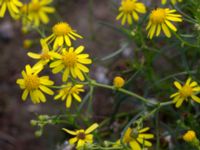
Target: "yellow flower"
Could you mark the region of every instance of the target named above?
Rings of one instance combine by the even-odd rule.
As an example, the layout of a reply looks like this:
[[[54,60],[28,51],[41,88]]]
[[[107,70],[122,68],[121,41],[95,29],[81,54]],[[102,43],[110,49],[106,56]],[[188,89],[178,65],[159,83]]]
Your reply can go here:
[[[97,129],[99,125],[96,123],[93,124],[88,128],[86,130],[82,129],[74,131],[73,131],[63,128],[63,130],[70,134],[76,136],[73,138],[69,139],[69,143],[72,145],[76,143],[77,143],[77,144],[76,148],[78,149],[82,147],[87,143],[93,143],[93,135],[91,134],[90,133],[96,129],[96,127]]]
[[[142,13],[142,14],[146,13],[146,9],[144,4],[139,2],[136,1],[138,0],[122,0],[121,5],[119,8],[119,14],[116,18],[116,20],[122,19],[121,22],[122,25],[124,25],[127,21],[129,25],[132,24],[133,20],[138,21],[139,19],[138,13]]]
[[[24,49],[28,49],[32,46],[33,42],[32,40],[28,39],[27,39],[23,41],[23,47]]]
[[[38,74],[43,68],[40,66],[36,66],[31,68],[31,66],[30,65],[26,65],[25,70],[22,71],[22,77],[24,77],[17,80],[17,84],[19,84],[20,88],[24,90],[22,96],[22,100],[26,100],[29,93],[31,98],[31,99],[34,104],[36,103],[45,102],[46,102],[46,98],[42,91],[47,94],[52,95],[55,93],[50,89],[46,86],[50,86],[54,84],[54,82],[50,80],[48,76],[45,76],[39,77]]]
[[[149,130],[151,128],[147,127],[146,127],[142,129],[134,129],[128,128],[125,133],[123,138],[123,142],[126,144],[129,144],[132,150],[142,150],[141,146],[139,145],[143,145],[145,147],[151,147],[152,145],[152,143],[147,140],[154,138],[154,135],[149,133],[143,133]]]
[[[196,139],[196,135],[195,131],[191,130],[190,130],[186,132],[183,136],[184,141],[189,142],[191,142],[195,140]]]
[[[67,80],[70,74],[73,78],[77,78],[78,77],[82,82],[85,78],[83,74],[84,73],[88,73],[89,71],[89,69],[84,65],[87,64],[91,64],[92,62],[92,60],[88,58],[89,56],[89,54],[82,54],[80,53],[84,50],[84,46],[79,46],[79,47],[75,49],[72,47],[71,46],[68,50],[65,48],[62,49],[61,52],[59,59],[54,61],[50,64],[50,68],[53,68],[52,72],[55,73],[62,72],[60,71],[64,70],[62,78],[63,81],[67,81]]]
[[[123,78],[119,76],[116,76],[113,81],[113,85],[117,88],[119,88],[123,87],[125,82]]]
[[[20,10],[19,12],[19,7],[22,7],[23,6],[22,2],[21,2],[18,0],[0,0],[0,17],[4,17],[6,10],[7,8],[12,18],[13,17],[15,19],[16,19],[18,14],[19,14]]]
[[[174,5],[178,2],[182,2],[182,0],[170,0],[173,5]],[[167,0],[162,0],[161,2],[164,6],[167,2]]]
[[[72,102],[72,98],[74,98],[79,102],[81,102],[81,97],[79,96],[80,92],[84,92],[83,86],[82,84],[78,84],[74,85],[70,82],[66,83],[68,84],[62,86],[62,89],[59,90],[59,94],[54,97],[57,101],[57,99],[66,100],[66,107],[68,108],[70,107]]]
[[[199,92],[200,91],[200,87],[199,87],[197,82],[193,81],[191,81],[191,78],[188,78],[186,82],[183,86],[177,81],[174,82],[175,87],[178,89],[178,92],[175,93],[170,96],[170,98],[173,98],[173,102],[177,104],[176,105],[177,108],[181,106],[184,100],[188,101],[189,97],[190,98],[195,101],[199,103],[200,103],[200,98],[196,96],[197,92]]]
[[[49,6],[52,2],[52,0],[32,0],[31,2],[26,5],[24,5],[21,9],[22,17],[22,24],[25,26],[29,26],[33,24],[35,26],[39,26],[42,21],[43,24],[47,24],[49,22],[49,18],[47,14],[54,13],[55,11],[55,9],[53,7]]]
[[[38,63],[35,65],[41,65],[39,64],[43,65],[46,65],[49,61],[55,59],[53,58],[58,58],[59,60],[60,56],[58,53],[57,53],[49,50],[49,48],[45,40],[43,39],[40,40],[40,41],[42,48],[42,52],[39,54],[31,52],[29,52],[27,53],[29,57],[33,58],[34,59],[39,59]]]
[[[171,10],[168,8],[156,8],[151,12],[148,24],[146,28],[146,30],[150,30],[148,32],[148,36],[151,40],[152,39],[154,35],[159,36],[161,31],[161,29],[168,38],[172,36],[171,35],[170,30],[173,30],[175,33],[177,30],[177,29],[171,22],[171,21],[178,22],[182,22],[182,16],[179,14],[175,14],[176,10]]]
[[[76,31],[72,29],[70,25],[68,23],[64,22],[60,22],[60,23],[55,24],[52,29],[53,34],[51,34],[48,38],[47,36],[46,41],[50,41],[50,42],[54,41],[53,48],[55,49],[59,47],[59,46],[63,46],[63,45],[65,42],[67,46],[71,46],[71,39],[74,40],[76,40],[76,36],[78,38],[82,38],[82,36],[76,33]]]

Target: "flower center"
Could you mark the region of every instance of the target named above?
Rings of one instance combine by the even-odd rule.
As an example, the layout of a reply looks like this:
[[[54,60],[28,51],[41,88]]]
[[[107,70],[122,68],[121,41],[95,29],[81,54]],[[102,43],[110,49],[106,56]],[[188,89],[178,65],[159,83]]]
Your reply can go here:
[[[161,8],[158,8],[156,9],[151,12],[150,19],[152,22],[157,24],[162,23],[165,21],[166,15],[165,9]]]
[[[47,58],[47,60],[51,58],[51,56],[47,53],[42,53],[41,55],[41,59],[46,60]]]
[[[40,10],[40,6],[41,7],[39,2],[33,2],[35,3],[31,3],[30,7],[30,11],[38,12]]]
[[[64,63],[67,67],[74,67],[77,62],[77,57],[76,53],[72,52],[67,52],[63,55],[62,59]]]
[[[34,75],[28,75],[25,79],[25,87],[29,90],[33,90],[38,88],[40,84],[40,81],[38,76]]]
[[[190,96],[194,93],[193,92],[192,88],[188,85],[184,85],[182,89],[180,91],[181,96],[186,97]]]
[[[86,136],[84,132],[80,132],[77,136],[78,139],[80,139],[84,140]]]
[[[131,0],[125,0],[127,1],[123,1],[122,5],[122,9],[124,12],[129,13],[133,11],[135,7],[135,2],[134,2]]]
[[[72,30],[73,29],[69,26],[70,25],[64,22],[60,22],[62,23],[56,23],[58,24],[54,25],[52,29],[54,34],[57,36],[62,36],[67,34],[71,32]]]

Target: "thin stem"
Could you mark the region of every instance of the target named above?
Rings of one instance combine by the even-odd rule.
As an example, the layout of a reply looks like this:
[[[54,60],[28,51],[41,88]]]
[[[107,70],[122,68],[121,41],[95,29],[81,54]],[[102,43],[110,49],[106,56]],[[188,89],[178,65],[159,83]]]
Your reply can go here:
[[[180,35],[175,32],[172,31],[173,33],[176,37],[178,39],[182,42],[183,46],[185,45],[190,47],[199,48],[200,46],[199,45],[195,45],[188,42],[183,39],[182,38]]]
[[[101,58],[101,61],[105,61],[110,59],[116,56],[125,50],[126,47],[127,49],[128,43],[127,43],[125,44],[124,44],[121,48],[117,50],[105,57]]]
[[[95,81],[96,82],[91,82],[92,85],[95,86],[104,88],[109,89],[114,91],[115,90],[116,90],[127,95],[129,95],[138,99],[143,102],[147,104],[150,104],[155,105],[155,103],[150,101],[147,99],[135,93],[122,88],[117,89],[113,86],[108,85],[104,84],[98,83]]]
[[[160,138],[159,125],[159,108],[158,111],[156,113],[156,150],[160,150]]]

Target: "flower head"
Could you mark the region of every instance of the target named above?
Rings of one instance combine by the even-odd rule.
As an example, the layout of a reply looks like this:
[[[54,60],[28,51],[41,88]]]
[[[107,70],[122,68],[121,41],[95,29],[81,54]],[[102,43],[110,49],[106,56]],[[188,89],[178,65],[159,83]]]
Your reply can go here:
[[[22,7],[23,6],[22,2],[21,2],[18,0],[0,0],[0,17],[4,17],[6,10],[7,8],[12,18],[13,17],[15,19],[16,19],[18,14],[19,14],[20,10],[19,12],[19,7]]]
[[[178,22],[182,22],[182,16],[179,14],[175,14],[176,10],[171,10],[168,8],[157,8],[153,10],[150,15],[148,24],[146,28],[146,30],[150,30],[148,32],[148,36],[151,40],[152,39],[154,35],[159,36],[162,30],[167,37],[171,37],[170,29],[171,30],[175,32],[177,31],[177,29],[171,22],[171,21]]]
[[[32,59],[37,59],[39,60],[37,64],[36,65],[42,64],[40,65],[46,65],[49,61],[54,59],[55,58],[60,58],[60,55],[55,52],[49,50],[49,48],[45,40],[43,39],[40,40],[40,41],[42,48],[42,52],[38,54],[37,53],[29,52],[27,53],[29,57],[34,58]]]
[[[72,98],[76,99],[79,102],[81,102],[81,97],[79,96],[80,92],[84,92],[83,86],[82,84],[78,84],[74,85],[70,82],[66,83],[68,84],[62,86],[62,89],[59,90],[59,94],[54,97],[57,101],[57,99],[66,100],[66,107],[68,108],[70,107],[72,102]]]
[[[33,24],[35,26],[39,26],[41,23],[46,24],[49,22],[49,18],[47,14],[50,14],[55,12],[55,9],[53,7],[49,6],[52,2],[52,0],[32,0],[31,2],[25,5],[21,8],[22,17],[22,22],[23,26],[28,26]]]
[[[24,49],[28,49],[33,45],[33,41],[29,39],[27,39],[23,41],[23,47]]]
[[[72,145],[76,143],[77,143],[76,147],[77,149],[82,147],[87,143],[93,143],[93,135],[91,134],[90,133],[96,129],[96,127],[97,129],[99,125],[96,123],[93,124],[88,128],[86,130],[82,129],[74,131],[73,131],[63,128],[63,130],[70,134],[76,136],[73,138],[69,139],[69,143]]]
[[[178,2],[182,2],[182,0],[170,0],[173,5],[174,5]],[[167,2],[167,0],[161,0],[161,2],[164,6]]]
[[[19,84],[20,88],[24,90],[23,94],[22,95],[22,100],[26,100],[29,93],[31,98],[31,99],[33,103],[35,103],[46,102],[46,98],[42,92],[42,91],[47,94],[52,95],[55,93],[50,89],[46,86],[50,86],[54,84],[54,82],[50,80],[48,76],[44,76],[40,77],[38,76],[39,72],[43,69],[42,66],[35,66],[31,68],[31,66],[30,65],[26,65],[25,70],[22,71],[22,77],[24,78],[17,79],[17,84]]]
[[[200,91],[200,87],[199,87],[197,82],[193,81],[191,81],[192,79],[190,78],[189,77],[184,85],[182,85],[177,81],[174,82],[175,87],[178,89],[178,92],[175,93],[170,96],[170,98],[173,98],[173,102],[177,104],[176,105],[177,108],[181,106],[184,100],[188,101],[189,97],[190,98],[195,101],[199,103],[200,103],[200,98],[196,96],[196,93]]]
[[[183,136],[184,141],[189,142],[191,142],[195,140],[196,139],[196,135],[195,131],[191,130],[190,130],[186,132]]]
[[[129,23],[127,24],[132,24],[133,20],[138,21],[139,19],[138,13],[142,13],[142,14],[146,13],[146,9],[144,4],[139,2],[136,1],[138,0],[122,0],[121,5],[119,8],[119,12],[120,12],[118,16],[116,18],[117,20],[122,19],[121,24],[123,25],[127,22]]]
[[[62,78],[63,81],[67,81],[67,80],[70,74],[73,78],[77,78],[78,77],[82,82],[85,78],[83,74],[84,73],[88,73],[89,71],[89,69],[84,65],[87,64],[91,64],[92,62],[92,60],[88,58],[89,56],[89,54],[82,54],[80,53],[84,50],[84,46],[79,46],[79,47],[75,49],[72,47],[71,46],[68,50],[64,48],[63,48],[58,60],[53,61],[50,65],[50,68],[53,68],[52,72],[55,73],[57,73],[63,70],[64,70],[64,72]]]
[[[70,25],[68,23],[64,22],[60,22],[60,23],[55,24],[52,29],[53,34],[51,34],[48,38],[47,36],[46,41],[54,41],[53,47],[54,49],[58,48],[58,47],[63,45],[65,42],[67,46],[71,46],[71,39],[76,40],[76,38],[82,38],[82,36],[76,33],[76,31],[72,29]]]
[[[154,138],[154,135],[149,133],[143,133],[149,130],[150,128],[148,127],[146,127],[142,129],[136,129],[128,128],[125,133],[123,138],[123,142],[126,144],[129,144],[132,150],[141,150],[141,146],[139,145],[143,145],[145,147],[151,147],[152,145],[153,144],[149,141],[147,140]]]
[[[125,82],[123,78],[119,76],[116,76],[113,81],[113,85],[117,88],[120,88],[124,86],[124,82]]]

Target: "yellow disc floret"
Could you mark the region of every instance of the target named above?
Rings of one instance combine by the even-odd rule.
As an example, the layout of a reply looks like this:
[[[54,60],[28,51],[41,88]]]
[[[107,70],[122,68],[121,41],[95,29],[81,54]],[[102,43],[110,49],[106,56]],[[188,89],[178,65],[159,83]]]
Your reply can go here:
[[[181,96],[184,97],[188,97],[192,95],[193,93],[192,87],[188,85],[184,85],[180,91],[179,91]]]
[[[26,89],[31,90],[37,89],[39,87],[40,83],[40,81],[37,75],[27,75],[25,79],[24,80]]]
[[[159,23],[157,24],[164,22],[166,18],[166,14],[165,9],[161,8],[157,8],[159,9],[156,9],[151,12],[150,19],[152,22],[153,23]]]
[[[72,32],[72,28],[69,26],[70,25],[64,22],[59,22],[61,23],[57,23],[57,24],[53,26],[52,30],[55,35],[58,36],[63,36],[71,32]]]
[[[122,6],[121,6],[123,11],[128,13],[133,11],[135,7],[135,2],[131,0],[126,0],[128,1],[124,1],[122,4]]]
[[[62,57],[64,64],[68,67],[74,67],[77,62],[77,54],[74,52],[67,52],[63,55],[63,59]]]

